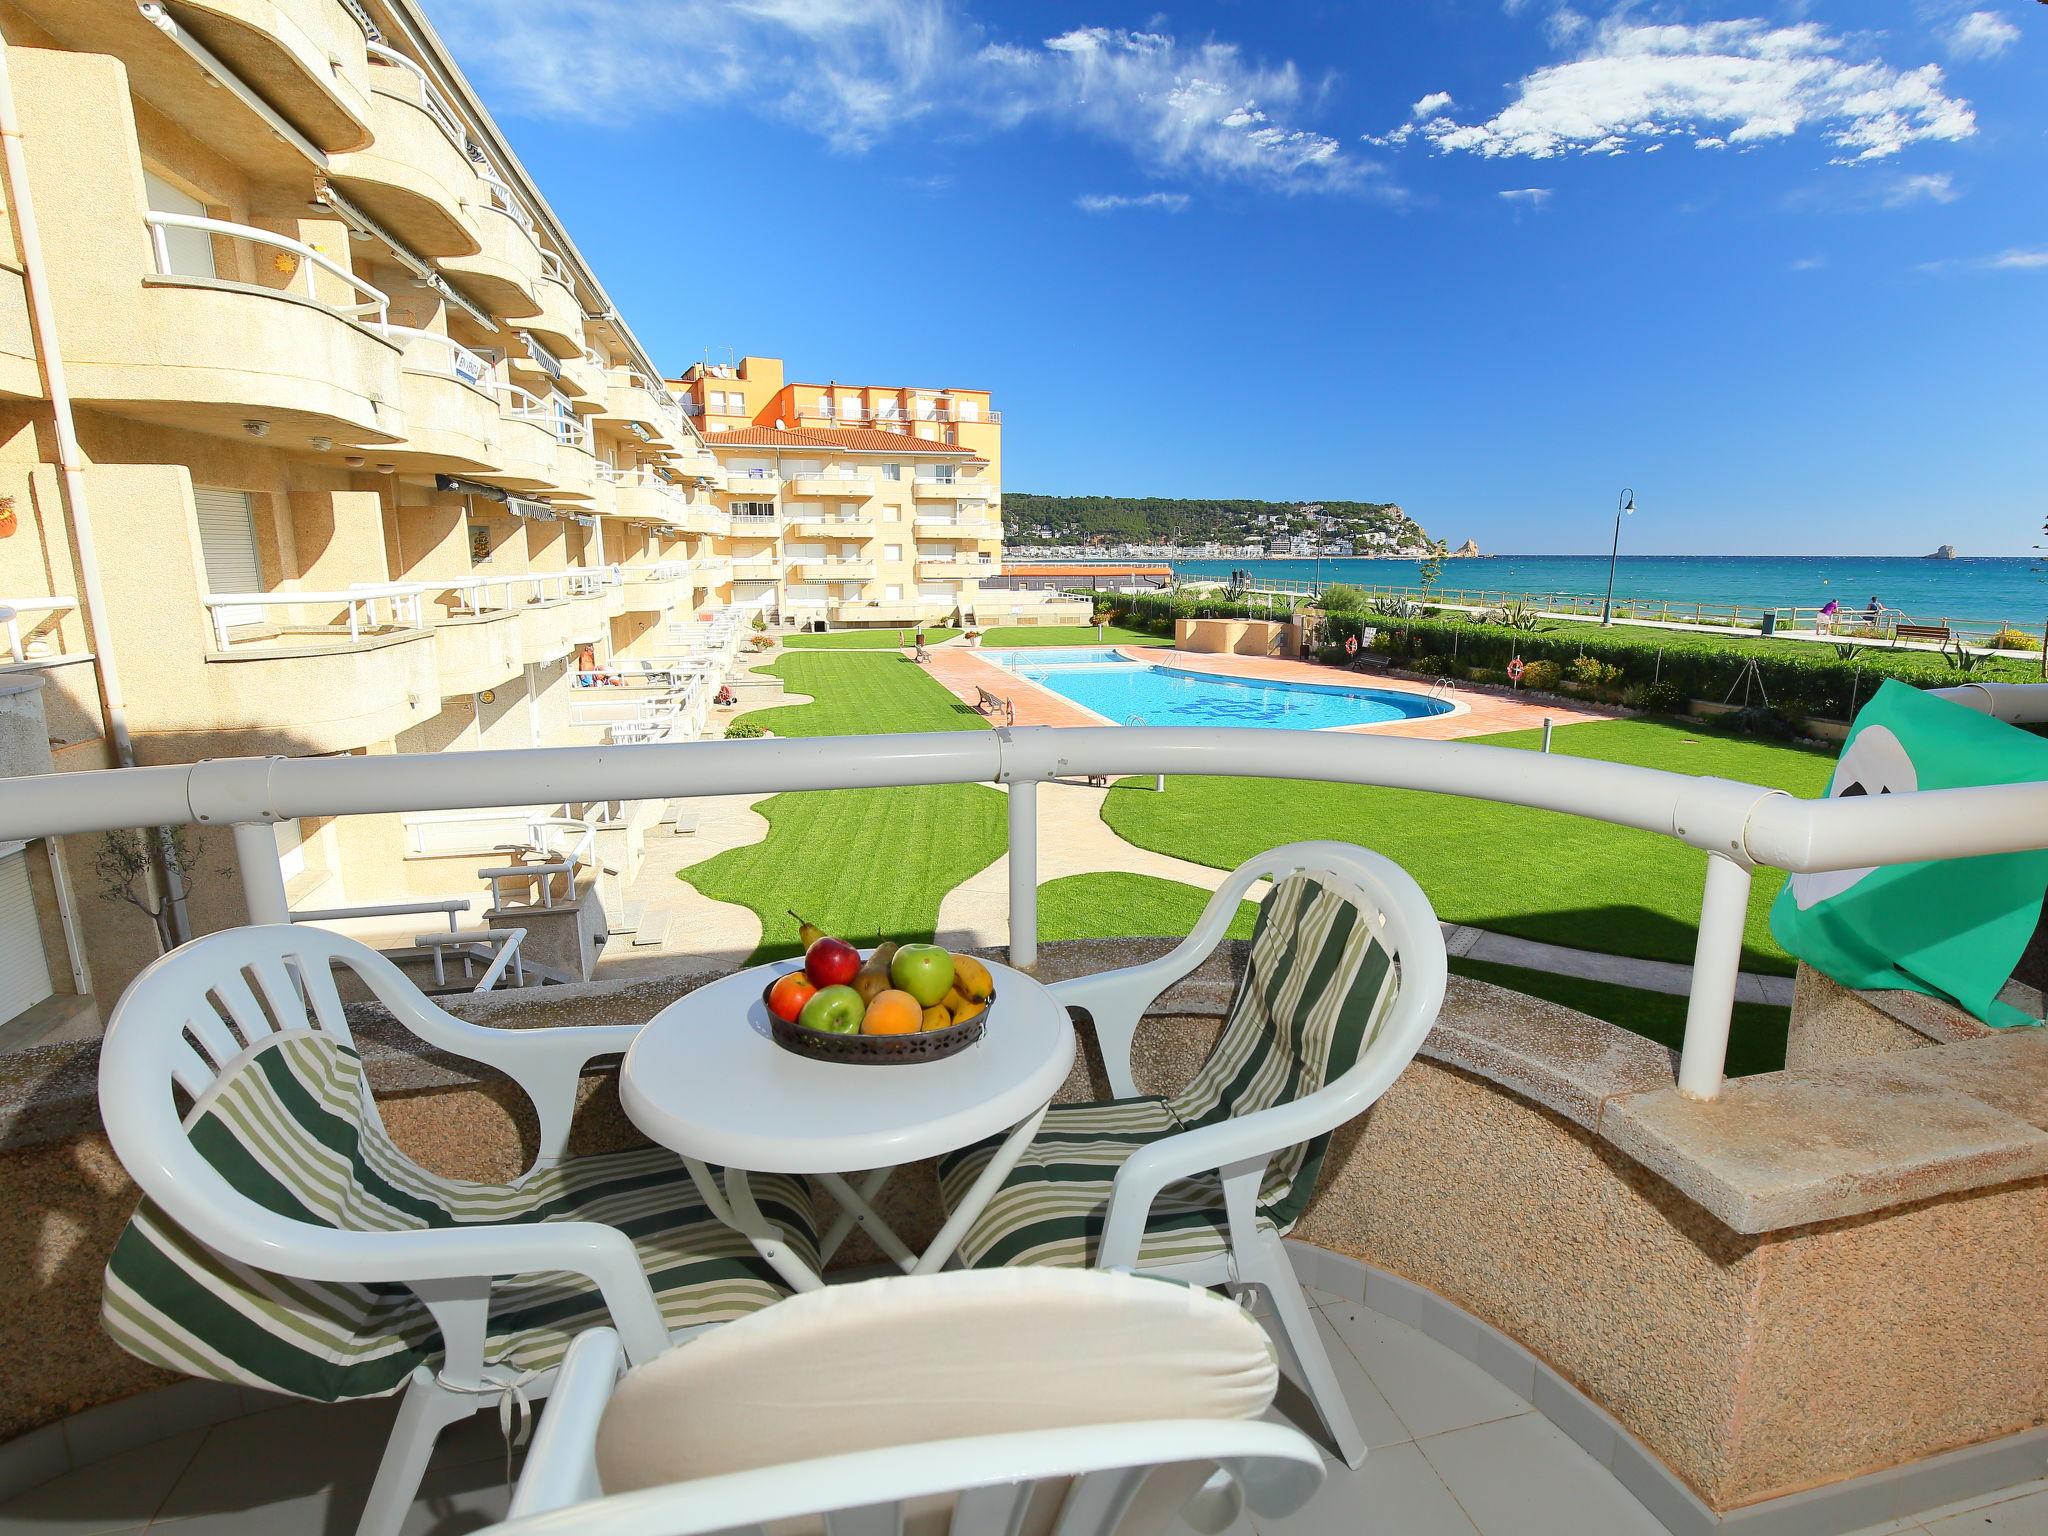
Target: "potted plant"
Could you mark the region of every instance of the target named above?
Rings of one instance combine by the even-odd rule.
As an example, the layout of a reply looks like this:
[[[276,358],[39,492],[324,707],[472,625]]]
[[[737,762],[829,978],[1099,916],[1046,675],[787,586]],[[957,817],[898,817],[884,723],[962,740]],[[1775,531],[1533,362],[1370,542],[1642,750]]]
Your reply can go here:
[[[964,637],[968,646],[972,648],[978,648],[982,638],[981,632],[971,629],[966,632]]]

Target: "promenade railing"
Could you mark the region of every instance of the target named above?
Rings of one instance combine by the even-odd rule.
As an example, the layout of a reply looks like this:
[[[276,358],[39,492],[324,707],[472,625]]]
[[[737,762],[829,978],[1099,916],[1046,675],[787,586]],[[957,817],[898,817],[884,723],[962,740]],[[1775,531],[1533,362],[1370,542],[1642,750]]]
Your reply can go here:
[[[1707,857],[1678,1084],[1685,1094],[1710,1099],[1721,1091],[1755,866],[1810,872],[2048,848],[2048,782],[1806,801],[1764,786],[1595,760],[1458,742],[1252,729],[1028,727],[941,733],[368,756],[225,759],[189,764],[0,779],[0,842],[146,826],[198,825],[230,828],[251,922],[287,922],[291,915],[271,824],[288,818],[400,813],[413,825],[441,823],[444,813],[541,801],[629,800],[958,783],[1007,785],[1010,955],[1026,968],[1037,962],[1038,786],[1051,779],[1164,774],[1298,779],[1402,788],[1538,808],[1653,832],[1702,851]],[[2048,720],[2048,685],[1965,684],[1947,695],[1983,713],[2023,723]]]
[[[1953,615],[1929,607],[1906,610],[1845,607],[1828,616],[1820,606],[1725,603],[1658,597],[1615,596],[1611,616],[1619,621],[1760,631],[1768,614],[1777,633],[1847,642],[1913,643],[1899,634],[1901,626],[1946,630],[1952,639],[1970,647],[2039,651],[2048,635],[2048,612],[1997,619]],[[1362,593],[1369,603],[1400,601],[1480,613],[1519,603],[1547,617],[1599,619],[1607,602],[1604,594],[1546,590],[1405,585],[1260,576],[1239,592],[1316,597],[1327,587],[1342,586]],[[2025,643],[2008,644],[2020,636]]]

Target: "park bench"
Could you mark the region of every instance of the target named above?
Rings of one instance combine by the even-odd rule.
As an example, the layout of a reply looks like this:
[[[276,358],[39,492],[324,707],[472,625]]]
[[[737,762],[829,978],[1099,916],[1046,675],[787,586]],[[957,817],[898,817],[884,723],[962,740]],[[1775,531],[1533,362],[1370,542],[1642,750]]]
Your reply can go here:
[[[1894,626],[1894,641],[1920,641],[1946,645],[1954,638],[1950,627],[1945,624],[1924,624],[1900,623]]]
[[[992,692],[984,686],[977,686],[978,699],[975,708],[985,716],[1001,715],[1007,724],[1015,724],[1015,709],[1013,701]]]

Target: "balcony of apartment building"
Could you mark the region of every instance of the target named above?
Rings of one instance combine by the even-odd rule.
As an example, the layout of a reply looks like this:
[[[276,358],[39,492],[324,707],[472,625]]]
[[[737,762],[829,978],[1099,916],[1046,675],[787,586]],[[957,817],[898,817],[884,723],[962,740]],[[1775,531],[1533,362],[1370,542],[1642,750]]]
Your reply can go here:
[[[689,603],[692,596],[692,581],[690,564],[687,560],[670,558],[620,567],[625,612],[664,613]]]
[[[500,462],[502,384],[490,359],[437,332],[393,326],[386,333],[402,347],[402,382],[406,429],[404,440],[383,450],[393,460],[417,459],[437,470],[468,473],[495,471]]]
[[[732,577],[735,581],[772,581],[780,579],[783,572],[782,562],[771,552],[757,553],[735,553],[729,557]]]
[[[540,270],[534,293],[540,307],[537,313],[521,321],[522,328],[533,334],[558,356],[580,356],[585,346],[581,306],[575,294],[573,280],[564,261],[555,251],[542,247],[540,251]]]
[[[735,578],[735,562],[729,557],[722,555],[706,555],[693,560],[691,564],[691,576],[699,588],[718,589],[729,585]]]
[[[736,539],[772,539],[778,537],[783,527],[782,519],[772,506],[759,510],[752,509],[752,504],[735,503],[726,509],[730,536]]]
[[[104,724],[93,670],[94,656],[77,598],[66,595],[25,595],[0,591],[0,691],[13,684],[39,681],[44,736],[59,768],[104,766]]]
[[[605,415],[647,445],[676,456],[683,456],[687,447],[694,457],[694,436],[684,424],[681,413],[667,396],[666,387],[633,368],[621,366],[608,369],[605,376]]]
[[[785,532],[789,535],[805,538],[827,537],[831,538],[870,539],[878,535],[880,525],[874,515],[829,513],[816,509],[785,509]]]
[[[782,480],[778,472],[770,468],[728,466],[723,466],[724,485],[720,489],[734,501],[772,502],[780,492]]]
[[[221,90],[210,65],[195,55],[194,43],[237,80],[260,85],[261,100],[322,152],[332,155],[360,149],[370,141],[373,118],[364,27],[343,0],[198,0],[143,14],[152,25],[136,26],[135,7],[95,0],[18,0],[14,7],[65,44],[118,58],[138,95],[180,119],[206,122],[219,137],[295,154],[276,141],[271,123],[240,93]]]
[[[485,197],[466,147],[467,133],[451,102],[417,62],[383,43],[369,42],[368,48],[372,142],[368,147],[331,157],[327,176],[336,189],[419,256],[435,258],[473,256],[483,249],[473,210]]]
[[[862,582],[874,579],[877,574],[877,564],[871,557],[804,554],[793,554],[786,557],[786,566],[804,581]]]
[[[874,471],[834,468],[820,471],[802,472],[793,476],[790,483],[791,494],[802,497],[817,497],[844,500],[864,500],[876,495],[878,481]]]
[[[880,402],[871,410],[858,401],[822,402],[798,410],[796,420],[799,427],[864,426],[899,427],[907,423],[927,422],[949,424],[1001,425],[1002,412],[983,408],[976,403],[932,399],[905,405],[892,401]]]
[[[221,435],[277,434],[302,444],[318,436],[374,445],[404,436],[398,347],[381,333],[389,314],[387,295],[348,268],[346,243],[334,254],[314,247],[294,220],[273,228],[217,215],[232,210],[143,168],[127,81],[113,58],[24,48],[11,62],[31,185],[74,399],[118,412]]]
[[[498,391],[500,421],[496,478],[519,490],[549,491],[571,480],[587,484],[597,479],[597,467],[593,457],[585,474],[567,460],[573,447],[589,457],[589,430],[559,397],[538,395],[519,385],[502,385]]]
[[[937,475],[918,475],[912,485],[914,498],[925,501],[949,501],[966,504],[985,503],[992,498],[994,491],[990,483],[978,477]]]
[[[622,518],[665,525],[692,532],[710,532],[710,528],[689,528],[688,520],[693,512],[708,512],[714,509],[694,507],[682,489],[650,466],[644,465],[623,469],[608,465],[599,465],[598,475],[612,486],[614,514]]]
[[[1001,575],[1002,567],[1000,560],[991,557],[966,554],[920,554],[915,565],[920,579],[977,580],[988,580]]]
[[[914,516],[913,527],[918,538],[982,542],[1002,540],[1003,531],[1000,519],[986,514],[968,505],[961,505],[941,511],[919,511]]]
[[[474,254],[442,258],[441,267],[470,298],[502,320],[528,324],[542,312],[543,252],[536,235],[533,217],[517,194],[489,164],[477,162],[478,147],[471,141],[468,146],[483,193],[472,213],[481,248]],[[570,350],[581,350],[580,339]]]
[[[609,366],[605,358],[593,347],[586,345],[582,352],[559,360],[560,371],[557,383],[562,392],[571,398],[578,413],[601,420],[608,408],[609,382]]]
[[[922,598],[872,601],[842,598],[827,603],[827,610],[831,623],[848,625],[910,624],[915,623],[934,624],[949,618],[957,609],[957,602],[951,597],[943,600]]]

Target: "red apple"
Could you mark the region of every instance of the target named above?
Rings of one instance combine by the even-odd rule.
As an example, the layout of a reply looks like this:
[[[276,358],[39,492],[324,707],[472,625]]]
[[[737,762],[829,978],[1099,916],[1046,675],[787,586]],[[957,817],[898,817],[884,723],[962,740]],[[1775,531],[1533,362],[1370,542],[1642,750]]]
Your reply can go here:
[[[806,1004],[818,989],[802,970],[783,975],[772,987],[768,996],[768,1006],[775,1015],[787,1022],[795,1022]]]
[[[819,990],[831,986],[850,984],[861,968],[861,957],[855,948],[841,940],[827,936],[814,941],[806,951],[804,970]]]

